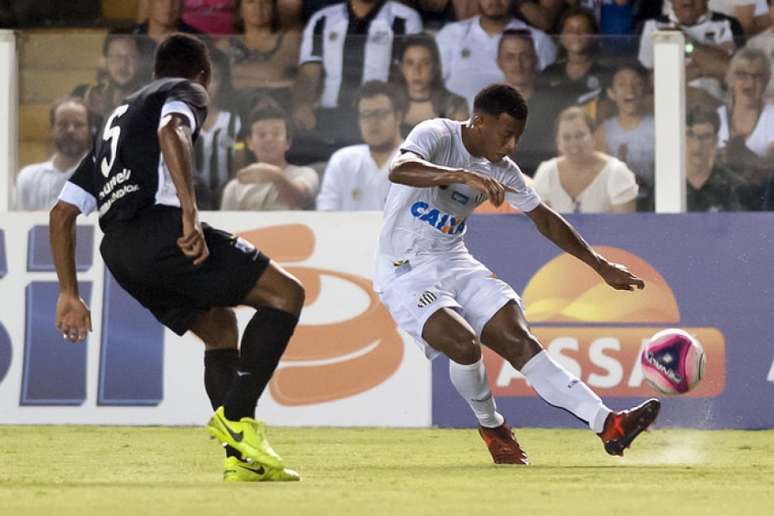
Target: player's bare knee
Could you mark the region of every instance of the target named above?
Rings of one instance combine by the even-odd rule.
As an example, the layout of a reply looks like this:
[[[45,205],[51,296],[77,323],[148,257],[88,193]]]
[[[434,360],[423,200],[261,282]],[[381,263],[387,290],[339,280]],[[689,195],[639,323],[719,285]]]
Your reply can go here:
[[[535,337],[530,333],[524,333],[520,335],[512,338],[509,343],[508,350],[508,357],[503,357],[508,360],[515,369],[519,370],[533,357],[542,350],[542,347]]]
[[[476,363],[481,357],[481,350],[478,341],[474,335],[465,333],[460,335],[450,335],[446,343],[444,343],[445,352],[450,359],[457,363],[465,365]]]

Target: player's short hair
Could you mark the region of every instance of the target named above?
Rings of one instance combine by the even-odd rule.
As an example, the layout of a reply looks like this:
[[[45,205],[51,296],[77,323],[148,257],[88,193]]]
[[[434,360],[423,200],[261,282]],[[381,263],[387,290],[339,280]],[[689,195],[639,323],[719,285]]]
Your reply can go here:
[[[110,30],[103,41],[102,48],[102,56],[107,58],[110,47],[113,42],[120,40],[127,40],[131,42],[139,52],[137,36],[131,33],[132,32],[128,29],[119,28]]]
[[[386,82],[374,80],[364,83],[360,89],[355,102],[355,106],[358,107],[362,99],[375,97],[379,95],[384,95],[390,99],[393,109],[396,113],[405,114],[406,104],[403,92],[394,85]]]
[[[720,117],[716,109],[704,104],[695,104],[690,106],[686,114],[686,127],[689,128],[694,125],[708,123],[712,125],[716,136],[719,132],[720,126],[721,124]]]
[[[252,133],[252,128],[254,123],[264,120],[274,120],[278,119],[283,120],[286,128],[287,139],[290,140],[294,137],[294,126],[291,119],[283,108],[274,104],[265,104],[257,107],[252,110],[248,118],[247,133],[248,135]]]
[[[54,101],[49,110],[49,121],[50,127],[53,127],[55,123],[56,112],[63,104],[71,103],[83,107],[86,113],[88,123],[92,124],[92,114],[83,98],[72,96],[65,96]]]
[[[523,97],[516,89],[509,85],[505,84],[493,84],[484,88],[475,96],[473,108],[474,114],[486,114],[498,117],[504,113],[509,115],[517,120],[526,120],[528,115],[528,109],[527,104]]]
[[[536,58],[537,58],[537,52],[536,52],[534,39],[530,30],[523,28],[510,28],[503,31],[498,46],[497,55],[499,56],[502,50],[503,42],[510,38],[523,40],[528,42]]]
[[[155,56],[154,74],[157,79],[175,77],[193,79],[203,70],[209,79],[211,72],[211,66],[208,49],[204,43],[196,37],[180,33],[170,34],[158,47]]]

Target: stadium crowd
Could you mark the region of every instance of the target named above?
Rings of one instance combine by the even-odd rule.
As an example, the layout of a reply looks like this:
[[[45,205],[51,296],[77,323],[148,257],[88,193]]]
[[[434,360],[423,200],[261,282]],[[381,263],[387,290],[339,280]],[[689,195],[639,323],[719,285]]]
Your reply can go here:
[[[652,87],[653,49],[650,34],[660,29],[680,30],[686,36],[687,120],[687,186],[689,211],[774,210],[774,85],[770,82],[774,47],[774,0],[369,0],[138,0],[136,25],[110,28],[101,48],[102,60],[93,83],[68,88],[50,108],[51,159],[22,168],[16,179],[17,209],[47,210],[114,108],[139,87],[151,80],[149,69],[155,47],[166,34],[180,31],[199,35],[209,45],[213,61],[209,112],[196,145],[196,190],[200,210],[382,210],[389,185],[387,169],[402,140],[415,125],[434,116],[466,121],[476,92],[492,82],[506,82],[518,90],[528,102],[530,113],[526,130],[513,157],[548,204],[562,212],[625,212],[653,210],[655,134]],[[68,21],[52,2],[0,0],[0,26],[21,27]],[[70,8],[80,24],[99,19],[99,1],[76,0]]]

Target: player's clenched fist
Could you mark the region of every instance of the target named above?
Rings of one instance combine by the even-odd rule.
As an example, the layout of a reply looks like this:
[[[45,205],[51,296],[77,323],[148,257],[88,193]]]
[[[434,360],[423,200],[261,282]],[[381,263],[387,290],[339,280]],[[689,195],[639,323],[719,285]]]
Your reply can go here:
[[[83,341],[86,337],[88,332],[92,330],[90,313],[84,301],[80,297],[62,294],[59,294],[56,307],[56,327],[59,333],[61,333],[65,339],[74,342]]]
[[[193,258],[193,265],[197,266],[203,263],[209,255],[209,252],[197,214],[183,214],[182,221],[183,229],[183,233],[181,237],[177,239],[177,244],[185,256]]]

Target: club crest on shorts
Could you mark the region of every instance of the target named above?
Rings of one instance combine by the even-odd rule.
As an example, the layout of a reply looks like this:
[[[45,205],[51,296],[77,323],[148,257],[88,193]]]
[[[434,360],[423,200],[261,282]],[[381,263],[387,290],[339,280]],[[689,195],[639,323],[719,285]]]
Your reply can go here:
[[[429,305],[438,299],[437,294],[431,291],[425,291],[418,297],[418,301],[417,305],[419,308],[423,308]]]

